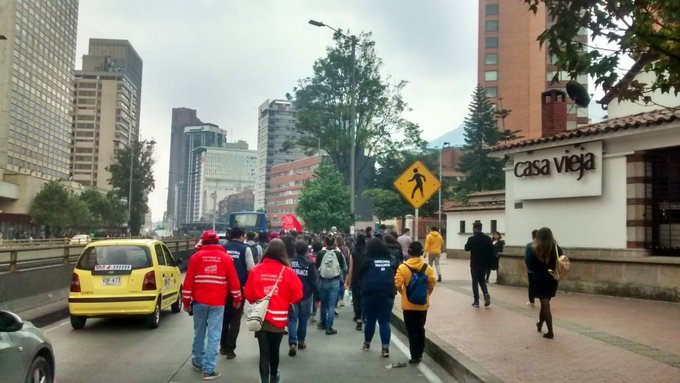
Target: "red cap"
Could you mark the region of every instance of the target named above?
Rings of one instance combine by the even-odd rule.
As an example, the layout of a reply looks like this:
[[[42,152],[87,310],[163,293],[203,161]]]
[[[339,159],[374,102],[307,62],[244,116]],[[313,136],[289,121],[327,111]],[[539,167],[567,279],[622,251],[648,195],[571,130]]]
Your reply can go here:
[[[219,241],[219,237],[217,233],[213,230],[206,230],[202,235],[201,239],[204,243],[208,241]]]

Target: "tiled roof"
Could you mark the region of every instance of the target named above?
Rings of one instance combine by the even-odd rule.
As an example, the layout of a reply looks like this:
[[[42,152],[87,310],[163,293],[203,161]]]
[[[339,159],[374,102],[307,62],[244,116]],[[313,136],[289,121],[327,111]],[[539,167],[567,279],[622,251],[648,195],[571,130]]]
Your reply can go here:
[[[520,141],[512,142],[495,146],[491,148],[491,152],[496,152],[511,149],[531,146],[543,143],[559,141],[575,138],[592,136],[632,129],[642,129],[672,122],[680,119],[680,105],[673,108],[656,110],[623,117],[609,119],[593,124],[587,125],[583,127],[550,136]]]

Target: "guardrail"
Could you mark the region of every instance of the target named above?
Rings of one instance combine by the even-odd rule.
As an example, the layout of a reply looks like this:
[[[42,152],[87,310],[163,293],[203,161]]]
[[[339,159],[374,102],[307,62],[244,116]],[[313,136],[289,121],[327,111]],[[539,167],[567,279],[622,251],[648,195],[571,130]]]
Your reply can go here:
[[[41,267],[59,265],[67,265],[76,262],[86,244],[69,244],[57,246],[53,245],[51,246],[42,244],[42,246],[35,246],[8,248],[0,249],[0,273],[5,272],[14,272],[32,269]],[[184,239],[180,240],[173,240],[163,241],[172,252],[176,252],[193,249],[197,241],[194,239]]]

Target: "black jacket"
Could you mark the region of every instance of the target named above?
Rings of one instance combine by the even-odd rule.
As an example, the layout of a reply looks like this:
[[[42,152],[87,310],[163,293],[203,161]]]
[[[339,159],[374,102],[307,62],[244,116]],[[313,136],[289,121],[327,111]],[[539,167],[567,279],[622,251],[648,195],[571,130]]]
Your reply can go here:
[[[319,279],[317,270],[313,262],[305,256],[297,255],[290,260],[291,267],[296,273],[302,282],[303,288],[303,296],[302,300],[307,300],[312,294],[315,298],[315,301],[319,300],[318,281]]]
[[[494,254],[494,247],[491,238],[483,233],[479,232],[468,238],[465,248],[466,251],[470,251],[470,268],[476,270],[485,270],[489,269],[490,265],[489,261]]]

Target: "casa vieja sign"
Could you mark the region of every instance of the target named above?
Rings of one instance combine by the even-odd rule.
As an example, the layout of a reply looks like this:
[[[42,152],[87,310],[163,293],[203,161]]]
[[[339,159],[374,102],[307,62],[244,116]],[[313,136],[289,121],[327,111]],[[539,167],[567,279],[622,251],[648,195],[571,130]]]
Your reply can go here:
[[[602,160],[603,146],[602,141],[591,142],[539,150],[529,150],[515,154],[512,159],[512,165],[506,168],[506,184],[511,184],[514,191],[514,198],[521,200],[598,196],[602,195]]]

